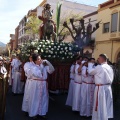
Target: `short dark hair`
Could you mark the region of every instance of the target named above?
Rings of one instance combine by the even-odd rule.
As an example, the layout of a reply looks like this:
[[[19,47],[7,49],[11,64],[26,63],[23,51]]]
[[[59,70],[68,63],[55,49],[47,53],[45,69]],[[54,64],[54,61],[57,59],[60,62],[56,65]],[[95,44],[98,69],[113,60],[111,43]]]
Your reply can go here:
[[[94,60],[96,59],[94,58],[90,58],[89,61]]]
[[[106,62],[108,59],[108,58],[106,54],[101,54],[98,56],[102,57]]]
[[[32,58],[33,62],[37,61],[38,56],[41,56],[38,54],[34,54],[36,53],[32,54]]]
[[[79,60],[81,57],[83,60],[83,57],[81,56],[77,56],[76,60]]]

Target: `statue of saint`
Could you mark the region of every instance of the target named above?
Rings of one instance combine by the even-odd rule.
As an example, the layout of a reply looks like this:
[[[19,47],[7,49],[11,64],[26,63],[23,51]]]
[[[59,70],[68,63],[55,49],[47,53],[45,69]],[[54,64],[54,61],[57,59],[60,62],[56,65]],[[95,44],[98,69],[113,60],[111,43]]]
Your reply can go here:
[[[44,34],[46,31],[46,26],[47,28],[47,29],[52,28],[53,28],[53,30],[51,29],[51,32],[55,32],[56,30],[56,26],[53,20],[52,21],[53,9],[51,12],[51,5],[50,4],[46,4],[45,3],[44,8],[42,11],[42,16],[38,16],[39,19],[43,21],[44,22],[40,25],[39,32],[40,39],[43,39]],[[47,26],[48,26],[49,27],[47,27]],[[50,30],[49,29],[49,31],[50,31]]]

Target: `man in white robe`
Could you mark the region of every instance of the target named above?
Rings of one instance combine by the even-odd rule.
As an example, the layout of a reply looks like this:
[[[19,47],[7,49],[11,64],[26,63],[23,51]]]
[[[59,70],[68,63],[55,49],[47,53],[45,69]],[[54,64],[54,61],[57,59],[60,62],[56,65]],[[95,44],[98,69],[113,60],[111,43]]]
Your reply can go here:
[[[9,85],[12,85],[14,77],[14,71],[15,73],[14,67],[16,59],[17,60],[15,55],[12,56],[13,58],[11,62],[11,69],[10,74]]]
[[[107,64],[107,56],[104,54],[100,54],[98,60],[100,65],[98,65],[94,68],[93,69],[93,64],[91,63],[88,64],[88,72],[90,75],[94,75],[95,82],[96,88],[95,86],[94,99],[93,112],[92,116],[92,120],[108,120],[108,118],[113,118],[113,102],[111,86],[113,79],[113,71],[111,67]]]
[[[15,94],[19,94],[23,93],[23,88],[24,84],[25,83],[21,82],[21,72],[22,68],[21,70],[22,65],[21,67],[22,63],[19,58],[19,56],[17,56],[16,60],[14,62],[13,66],[14,72],[13,79],[12,92]]]

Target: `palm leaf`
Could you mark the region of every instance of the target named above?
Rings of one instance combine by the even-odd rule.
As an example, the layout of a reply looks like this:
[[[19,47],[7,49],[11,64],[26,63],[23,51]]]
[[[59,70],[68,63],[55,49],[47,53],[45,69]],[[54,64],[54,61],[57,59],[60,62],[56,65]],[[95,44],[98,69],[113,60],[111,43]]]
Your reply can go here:
[[[57,29],[56,31],[57,33],[58,36],[60,22],[60,16],[62,3],[58,2],[57,4],[56,17],[57,27],[56,25]]]

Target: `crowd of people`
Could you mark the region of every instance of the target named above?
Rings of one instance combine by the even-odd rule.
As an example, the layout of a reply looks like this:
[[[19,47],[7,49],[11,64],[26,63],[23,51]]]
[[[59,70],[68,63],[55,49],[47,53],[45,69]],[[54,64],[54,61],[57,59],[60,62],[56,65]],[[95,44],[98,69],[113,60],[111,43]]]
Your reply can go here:
[[[112,67],[108,64],[107,59],[108,59],[106,55],[104,54],[100,54],[98,59],[96,62],[94,58],[92,58],[88,59],[87,57],[81,58],[83,57],[78,57],[78,59],[74,61],[71,67],[70,72],[70,81],[68,95],[67,99],[66,104],[67,105],[71,106],[73,111],[78,111],[80,114],[80,116],[84,116],[88,117],[92,116],[92,120],[108,120],[108,118],[113,118],[113,102],[111,86],[113,79],[114,75]]]
[[[66,106],[67,105],[72,107],[72,111],[76,111],[79,112],[80,116],[83,116],[88,117],[92,116],[92,120],[108,120],[109,118],[113,118],[113,100],[112,96],[111,83],[112,85],[114,75],[113,70],[111,66],[107,61],[108,57],[104,54],[100,54],[98,59],[97,60],[97,61],[93,58],[88,59],[87,57],[82,57],[80,56],[75,60],[73,62],[70,69],[70,80],[68,94],[66,102]],[[36,119],[38,115],[43,118],[46,119],[46,115],[48,111],[49,100],[48,85],[47,79],[49,74],[47,73],[52,74],[55,70],[52,64],[47,60],[42,60],[39,54],[31,54],[29,57],[29,61],[24,64],[24,67],[21,61],[19,56],[14,56],[12,60],[11,61],[11,66],[9,84],[12,85],[12,91],[14,95],[19,94],[24,94],[22,106],[22,111],[26,112],[25,113],[31,117]],[[5,76],[7,74],[7,70],[4,66],[4,60],[0,55],[0,73]],[[26,78],[26,82],[23,82],[21,77],[22,73],[23,69],[24,70]]]

